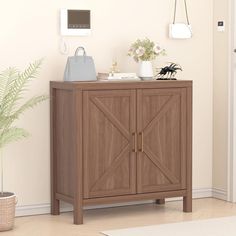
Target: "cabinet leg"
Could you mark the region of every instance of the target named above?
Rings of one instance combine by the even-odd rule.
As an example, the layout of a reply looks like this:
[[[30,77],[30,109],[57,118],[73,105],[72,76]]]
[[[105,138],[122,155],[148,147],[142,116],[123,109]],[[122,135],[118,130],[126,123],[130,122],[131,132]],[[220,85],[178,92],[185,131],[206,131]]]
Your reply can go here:
[[[165,199],[157,199],[156,202],[156,204],[162,205],[165,204]]]
[[[189,213],[187,212],[192,212],[192,195],[191,194],[186,196],[183,198],[183,211]]]
[[[60,213],[60,201],[56,199],[52,199],[51,204],[51,214],[54,215],[59,215]]]
[[[75,206],[74,209],[74,224],[78,225],[83,224],[83,207],[81,206]]]

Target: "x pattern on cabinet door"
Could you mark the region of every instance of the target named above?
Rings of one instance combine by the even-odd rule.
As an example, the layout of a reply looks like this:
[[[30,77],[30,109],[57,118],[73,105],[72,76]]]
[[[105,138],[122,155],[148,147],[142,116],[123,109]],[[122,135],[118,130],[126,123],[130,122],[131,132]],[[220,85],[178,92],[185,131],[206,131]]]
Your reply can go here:
[[[135,91],[119,91],[110,91],[84,92],[84,121],[85,125],[84,132],[84,162],[85,168],[84,190],[85,198],[105,196],[113,196],[121,194],[130,194],[135,193],[135,177],[136,173],[135,168],[135,154],[130,151],[132,147],[132,134],[135,130]],[[90,119],[86,120],[88,116]]]
[[[186,124],[186,106],[184,96],[186,96],[186,91],[181,89],[155,90],[149,89],[151,90],[138,90],[138,113],[142,114],[138,119],[138,128],[142,142],[142,146],[138,155],[138,193],[146,192],[167,191],[176,189],[185,188],[185,177],[186,173],[185,160],[186,157],[185,150],[186,141],[184,137],[181,133],[186,131],[185,122]]]

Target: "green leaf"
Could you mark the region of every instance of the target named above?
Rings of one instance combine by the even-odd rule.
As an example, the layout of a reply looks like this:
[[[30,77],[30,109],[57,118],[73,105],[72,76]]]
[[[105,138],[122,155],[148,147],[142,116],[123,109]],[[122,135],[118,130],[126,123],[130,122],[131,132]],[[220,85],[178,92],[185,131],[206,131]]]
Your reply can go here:
[[[25,71],[21,73],[15,68],[10,68],[0,73],[0,147],[2,147],[8,143],[14,141],[16,141],[20,139],[28,136],[28,134],[25,130],[18,128],[12,126],[14,122],[18,119],[20,115],[24,113],[27,109],[32,108],[48,98],[47,96],[37,96],[33,97],[24,103],[19,107],[18,103],[23,97],[24,93],[27,89],[28,84],[32,79],[36,78],[39,69],[42,63],[42,60],[39,60],[29,65],[29,66]]]
[[[34,107],[35,106],[44,101],[48,99],[48,96],[44,95],[40,96],[34,97],[30,99],[24,104],[12,115],[13,119],[18,119],[19,116],[27,110]]]
[[[7,93],[4,97],[1,102],[1,113],[8,115],[11,113],[18,100],[19,100],[23,97],[21,97],[22,93],[26,90],[26,87],[29,81],[35,78],[42,63],[42,60],[39,60],[35,62],[29,65],[29,66],[23,73],[19,73],[17,77],[10,83],[8,88],[7,89]]]
[[[0,74],[0,104],[1,106],[2,102],[3,99],[9,91],[9,87],[10,88],[12,83],[14,82],[17,77],[19,73],[19,71],[15,68],[9,68],[7,69],[1,73]]]
[[[7,144],[11,142],[17,141],[21,139],[29,136],[29,133],[23,129],[14,127],[8,129],[3,132],[0,138],[0,148],[1,148]]]

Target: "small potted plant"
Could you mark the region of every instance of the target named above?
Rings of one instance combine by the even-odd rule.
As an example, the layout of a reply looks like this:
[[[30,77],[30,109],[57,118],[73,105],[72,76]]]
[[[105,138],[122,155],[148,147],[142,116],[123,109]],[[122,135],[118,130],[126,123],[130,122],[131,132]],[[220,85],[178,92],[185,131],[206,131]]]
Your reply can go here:
[[[1,169],[0,168],[1,176],[1,181],[0,204],[0,231],[4,231],[11,230],[14,225],[15,212],[16,198],[15,194],[10,192],[4,192],[4,185],[3,174],[4,172],[2,151],[5,146],[13,141],[17,141],[28,136],[29,135],[27,131],[14,125],[15,122],[27,109],[32,108],[36,105],[47,99],[47,96],[37,96],[33,97],[20,105],[19,104],[22,100],[23,94],[27,88],[28,83],[37,76],[37,74],[43,60],[39,60],[30,65],[24,72],[20,72],[14,68],[10,68],[0,73],[0,147]]]
[[[152,62],[154,60],[159,56],[161,55],[165,55],[165,50],[160,47],[159,44],[154,43],[154,42],[147,38],[146,38],[142,40],[139,39],[134,42],[131,46],[129,50],[128,55],[132,57],[135,61],[140,63],[139,68],[139,74],[138,72],[139,77],[143,79],[144,80],[148,80],[153,79],[154,75],[153,73]]]

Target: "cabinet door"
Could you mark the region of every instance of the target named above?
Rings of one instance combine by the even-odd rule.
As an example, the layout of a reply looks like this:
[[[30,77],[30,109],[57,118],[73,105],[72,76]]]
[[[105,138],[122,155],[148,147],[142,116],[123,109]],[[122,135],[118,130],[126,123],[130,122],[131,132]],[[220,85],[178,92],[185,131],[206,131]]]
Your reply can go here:
[[[139,150],[137,162],[137,178],[138,193],[146,193],[162,191],[177,190],[186,188],[186,89],[179,88],[173,89],[148,89],[138,90],[137,99],[137,115],[138,119],[137,123],[139,136]]]
[[[134,148],[136,125],[136,90],[110,90],[108,91],[85,91],[83,95],[83,140],[84,174],[84,197],[87,198],[113,196],[136,193],[136,154]]]

